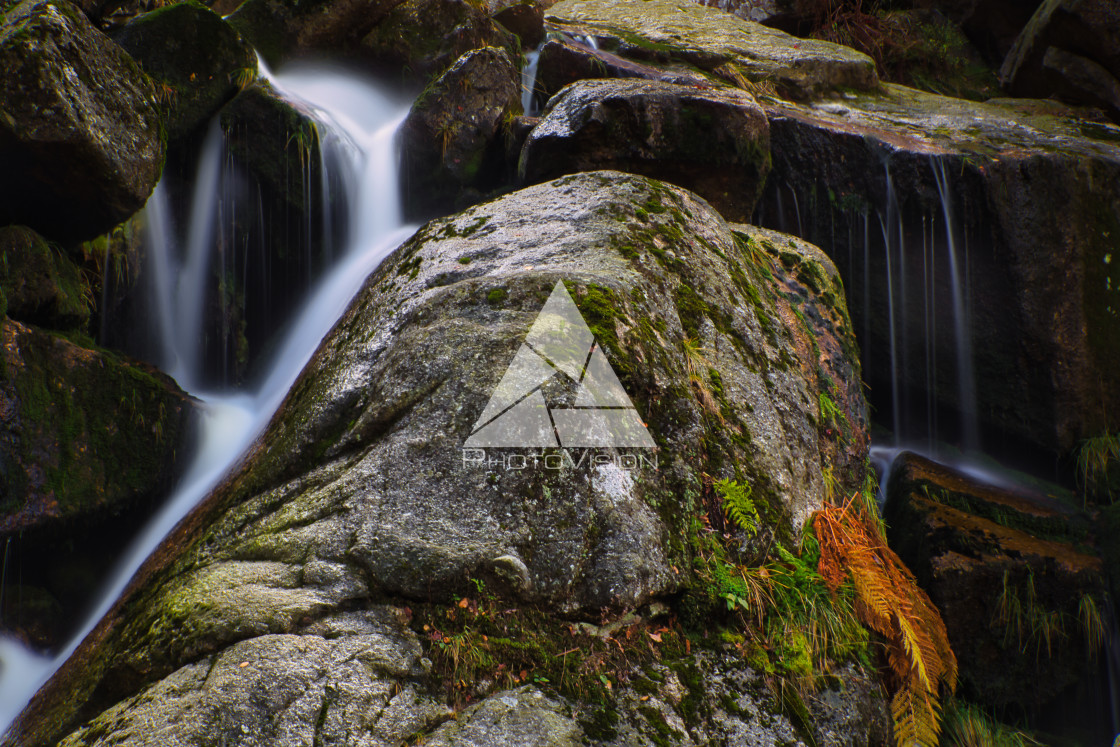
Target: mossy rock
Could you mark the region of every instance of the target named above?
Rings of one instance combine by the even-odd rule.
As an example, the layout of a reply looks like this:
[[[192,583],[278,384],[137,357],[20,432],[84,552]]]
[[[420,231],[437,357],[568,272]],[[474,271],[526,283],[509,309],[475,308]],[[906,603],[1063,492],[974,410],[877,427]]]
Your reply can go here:
[[[61,740],[62,747],[79,747],[105,738],[146,747],[168,742],[208,743],[229,733],[261,735],[279,747],[295,747],[311,738],[330,745],[359,739],[391,744],[414,742],[430,747],[513,745],[560,747],[626,745],[653,747],[685,743],[803,745],[809,741],[780,711],[762,674],[749,668],[731,647],[710,646],[687,652],[681,630],[661,627],[658,642],[648,637],[660,624],[634,616],[616,637],[601,639],[556,623],[546,631],[534,624],[542,615],[522,609],[498,609],[473,597],[448,608],[378,604],[305,622],[291,634],[252,636],[187,665],[114,704]],[[868,675],[846,666],[832,677],[834,684],[814,697],[805,716],[818,744],[877,747],[886,743],[886,707],[878,688]],[[610,669],[596,661],[620,649],[627,650]],[[455,623],[463,618],[492,634],[480,635]],[[589,659],[565,661],[565,656],[592,653]]]
[[[0,201],[0,225],[28,225],[49,238],[68,241],[93,238],[125,220],[143,206],[162,172],[165,144],[162,119],[156,104],[156,90],[150,79],[127,54],[95,28],[81,12],[65,0],[25,0],[0,18],[0,68],[6,72],[0,82]]]
[[[549,29],[596,37],[610,50],[637,59],[679,60],[716,73],[733,84],[774,89],[786,96],[801,99],[818,97],[843,90],[874,90],[879,86],[874,63],[868,56],[843,46],[823,41],[797,38],[785,33],[699,4],[677,0],[565,0],[551,7],[545,17]]]
[[[14,226],[0,229],[0,285],[7,303],[7,313],[10,318],[26,323],[63,331],[85,331],[89,320],[92,291],[83,273],[64,251],[56,246],[52,246],[32,230],[25,227]]]
[[[504,50],[492,46],[466,53],[420,94],[402,127],[401,143],[408,213],[425,216],[447,213],[465,207],[507,180],[513,170],[506,162],[504,144],[512,118],[520,111],[520,73]]]
[[[1044,495],[991,487],[965,475],[912,454],[902,454],[896,462],[889,480],[886,516],[891,530],[891,545],[912,570],[940,612],[960,667],[960,692],[989,707],[1036,709],[1055,703],[1072,686],[1095,672],[1090,654],[1108,644],[1103,624],[1108,586],[1100,557],[1090,541],[1088,518]]]
[[[257,75],[255,54],[231,26],[208,8],[194,0],[186,0],[146,13],[134,19],[113,35],[113,39],[135,59],[160,88],[160,98],[165,103],[168,137],[173,140],[186,136],[210,120],[214,113]]]
[[[352,57],[361,40],[378,22],[394,4],[393,0],[377,0],[373,3],[362,0],[316,0],[312,2],[296,2],[288,0],[245,0],[229,17],[229,22],[269,64],[274,66],[302,57],[330,54],[336,57]]]
[[[361,40],[362,48],[372,61],[401,70],[405,79],[411,81],[427,81],[442,73],[467,51],[486,47],[502,48],[511,59],[520,59],[521,50],[518,38],[499,24],[495,23],[479,6],[467,0],[404,0],[389,11],[383,20]]]
[[[769,529],[789,538],[827,497],[822,439],[840,439],[820,429],[821,366],[836,380],[852,371],[817,358],[807,326],[798,322],[767,254],[750,254],[720,216],[695,195],[668,184],[616,172],[591,172],[538,185],[426,225],[376,270],[321,347],[243,468],[201,506],[97,634],[98,645],[86,648],[32,707],[16,736],[31,746],[59,739],[67,726],[94,715],[87,694],[111,681],[114,701],[249,636],[292,633],[302,625],[376,595],[451,604],[482,582],[506,598],[578,621],[668,598],[692,582],[692,559],[710,499],[705,475],[747,483]],[[547,300],[557,292],[570,298],[598,346],[599,361],[612,371],[656,447],[572,447],[465,449],[479,419]],[[551,409],[572,409],[575,383],[558,369],[537,391]],[[864,452],[845,479],[862,484]],[[702,714],[698,693],[686,717]]]
[[[1053,102],[1002,100],[976,103],[887,84],[883,95],[857,94],[842,101],[806,105],[766,98],[773,167],[759,207],[758,220],[771,227],[792,230],[828,250],[844,276],[864,357],[864,372],[875,408],[885,413],[893,409],[890,329],[883,230],[875,216],[898,210],[892,227],[892,269],[899,273],[897,232],[902,231],[906,249],[905,274],[893,280],[894,300],[923,298],[930,286],[930,307],[947,313],[953,308],[946,229],[946,214],[952,219],[960,277],[969,277],[968,334],[975,374],[975,413],[983,445],[1014,463],[1062,463],[1081,439],[1120,429],[1120,323],[1120,278],[1115,271],[1120,244],[1120,129],[1082,111]],[[931,405],[941,423],[955,422],[963,408],[954,326],[921,311],[921,305],[895,306],[895,350],[910,362],[896,367],[903,420],[930,422],[924,411]],[[936,266],[924,277],[912,248],[922,246],[924,229],[927,263]],[[914,341],[929,339],[931,354]],[[951,427],[936,437],[955,439]]]
[[[64,339],[9,319],[3,322],[3,365],[0,369],[0,416],[4,420],[0,481],[0,536],[39,527],[51,522],[75,522],[87,517],[114,511],[155,496],[175,478],[180,453],[194,406],[170,379],[138,364],[123,361],[109,353],[82,348]]]
[[[540,49],[534,94],[544,102],[568,85],[584,79],[611,78],[638,78],[703,88],[714,86],[721,87],[731,85],[717,75],[684,63],[662,62],[655,60],[635,60],[604,50],[591,48],[562,37],[549,39]]]
[[[293,59],[329,56],[335,59],[347,59],[375,68],[392,79],[411,85],[430,82],[463,54],[473,49],[491,46],[504,48],[513,60],[520,57],[520,47],[517,37],[492,20],[480,5],[466,0],[374,0],[321,0],[309,3],[290,0],[247,0],[228,20],[273,66]]]

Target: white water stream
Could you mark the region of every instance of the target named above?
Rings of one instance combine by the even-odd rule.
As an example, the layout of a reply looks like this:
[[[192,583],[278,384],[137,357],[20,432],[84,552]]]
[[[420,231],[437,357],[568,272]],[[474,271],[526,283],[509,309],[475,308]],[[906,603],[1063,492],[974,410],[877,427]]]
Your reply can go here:
[[[207,136],[200,157],[188,231],[181,256],[164,189],[158,186],[147,206],[149,277],[155,284],[156,319],[165,369],[203,403],[196,455],[166,502],[122,556],[74,637],[53,657],[30,650],[14,639],[0,636],[0,733],[4,733],[33,695],[66,660],[112,606],[142,563],[170,531],[233,467],[266,426],[296,378],[373,269],[415,229],[402,225],[395,134],[410,105],[366,81],[326,68],[306,68],[274,77],[261,65],[261,72],[284,97],[311,113],[318,124],[323,164],[339,164],[349,213],[347,238],[333,265],[318,282],[273,354],[266,376],[253,391],[193,392],[202,370],[201,326],[216,232],[221,215],[219,173],[224,151],[222,134],[215,125]],[[323,205],[332,205],[332,195],[324,194]],[[323,177],[323,189],[329,191],[331,180]]]

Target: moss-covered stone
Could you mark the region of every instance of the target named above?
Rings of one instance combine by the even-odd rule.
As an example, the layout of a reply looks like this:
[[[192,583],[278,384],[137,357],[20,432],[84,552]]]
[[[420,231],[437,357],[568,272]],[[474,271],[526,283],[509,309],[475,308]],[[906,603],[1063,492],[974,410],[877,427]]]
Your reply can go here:
[[[374,66],[395,80],[402,80],[411,85],[433,80],[463,54],[471,50],[490,46],[503,48],[512,60],[520,57],[520,47],[517,37],[492,20],[480,4],[461,0],[374,0],[331,0],[323,2],[303,3],[286,0],[247,0],[230,18],[230,23],[273,65],[295,58],[329,55],[336,59],[350,59]]]
[[[520,73],[504,50],[488,47],[466,53],[420,94],[402,127],[402,152],[407,205],[410,213],[423,216],[446,213],[451,208],[465,207],[507,180],[513,170],[505,161],[505,142],[510,121],[520,110]]]
[[[165,143],[153,83],[128,55],[93,27],[87,18],[66,0],[28,0],[12,7],[0,18],[0,68],[6,72],[0,80],[0,164],[0,225],[25,224],[54,240],[90,239],[126,219],[143,206],[161,173]]]
[[[811,98],[844,89],[871,90],[879,86],[874,64],[870,58],[849,48],[827,42],[795,38],[783,32],[702,5],[672,0],[643,0],[639,3],[622,0],[566,0],[553,6],[545,16],[549,27],[570,33],[586,34],[603,39],[607,47],[633,57],[684,61],[713,72],[736,85],[775,87],[785,95],[797,98]]]
[[[745,256],[734,233],[706,203],[677,187],[618,172],[592,172],[532,187],[425,226],[376,270],[290,393],[286,404],[243,468],[194,515],[179,541],[104,626],[104,643],[83,653],[80,676],[60,675],[60,690],[40,696],[54,715],[31,718],[17,733],[31,745],[54,738],[47,733],[85,713],[86,694],[112,678],[116,700],[247,635],[293,632],[303,623],[376,595],[451,604],[481,582],[515,604],[551,610],[552,626],[599,620],[604,608],[619,613],[674,594],[692,583],[702,519],[713,509],[710,476],[748,483],[769,530],[790,537],[827,495],[821,449],[819,361],[774,279],[778,270],[768,259]],[[486,449],[482,459],[464,445],[543,305],[561,281],[597,340],[657,449]],[[646,718],[617,718],[615,724],[588,715],[601,734],[650,730]],[[700,687],[689,685],[688,705],[678,718],[704,719],[713,707]],[[558,372],[540,391],[560,408],[574,392]],[[699,300],[681,307],[684,286]]]
[[[114,511],[153,495],[172,481],[193,406],[170,380],[137,364],[124,362],[109,353],[85,349],[52,335],[7,319],[3,324],[3,366],[0,370],[0,416],[4,422],[0,482],[0,536],[60,520],[73,521],[100,513]]]
[[[131,55],[152,78],[160,89],[159,97],[166,109],[165,119],[168,135],[173,140],[189,134],[208,121],[219,108],[256,76],[256,59],[253,51],[227,23],[207,7],[193,0],[186,0],[143,14],[130,22],[114,35],[114,40]]]
[[[1085,113],[1051,102],[1010,101],[968,102],[887,84],[884,95],[854,95],[839,103],[804,105],[767,100],[773,167],[758,215],[767,225],[792,227],[828,251],[843,273],[864,354],[864,374],[880,413],[893,409],[890,355],[891,344],[883,228],[875,217],[894,210],[900,218],[890,227],[897,352],[902,338],[910,341],[896,381],[906,422],[930,416],[920,398],[933,389],[932,410],[941,424],[955,421],[963,409],[955,327],[914,305],[898,306],[898,300],[930,297],[928,307],[947,314],[953,307],[945,215],[951,216],[960,276],[969,278],[967,313],[978,406],[973,409],[985,447],[1004,449],[1008,460],[1035,461],[1065,456],[1081,439],[1116,429],[1120,386],[1116,362],[1115,284],[1107,257],[1120,256],[1116,227],[1120,217],[1120,152],[1117,127],[1085,120]],[[898,257],[900,240],[907,250],[903,278]],[[922,245],[927,268],[919,270]],[[928,340],[928,351],[913,343]]]
[[[327,231],[329,212],[338,208],[324,203],[322,150],[319,125],[308,113],[283,98],[268,82],[257,80],[222,108],[218,119],[231,157],[230,164],[242,191],[237,209],[225,216],[233,248],[219,253],[212,273],[219,281],[207,298],[205,337],[205,361],[227,361],[226,369],[204,372],[216,382],[242,380],[272,343],[275,332],[290,321],[311,284],[327,268],[327,256],[339,239],[338,231]]]
[[[960,667],[961,689],[979,702],[992,707],[1038,708],[1054,702],[1065,690],[1094,672],[1090,654],[1106,644],[1101,615],[1108,587],[1100,557],[1088,542],[1088,518],[1046,496],[995,488],[909,453],[897,459],[888,484],[887,518],[891,529],[891,544],[912,570],[940,611]]]
[[[84,331],[89,320],[92,294],[89,284],[77,265],[58,246],[52,246],[30,229],[23,227],[8,227],[0,229],[0,285],[7,303],[7,313],[11,318],[22,322],[59,330]]]

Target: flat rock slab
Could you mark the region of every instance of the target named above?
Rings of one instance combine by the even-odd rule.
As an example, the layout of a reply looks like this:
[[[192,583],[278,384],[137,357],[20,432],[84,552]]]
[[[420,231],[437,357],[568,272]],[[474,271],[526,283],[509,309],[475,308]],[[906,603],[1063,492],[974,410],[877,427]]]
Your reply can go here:
[[[796,38],[781,31],[685,0],[566,0],[553,6],[546,14],[546,23],[554,30],[605,39],[606,48],[623,50],[624,55],[638,58],[686,61],[704,70],[715,72],[730,81],[745,80],[757,85],[773,86],[784,95],[800,99],[820,96],[844,89],[873,90],[879,85],[874,63],[869,57],[849,48],[828,42]]]

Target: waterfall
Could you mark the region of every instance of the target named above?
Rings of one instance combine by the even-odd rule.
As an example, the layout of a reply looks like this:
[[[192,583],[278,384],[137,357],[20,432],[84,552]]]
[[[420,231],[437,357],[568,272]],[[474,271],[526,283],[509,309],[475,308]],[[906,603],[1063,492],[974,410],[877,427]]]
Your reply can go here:
[[[136,571],[167,534],[229,472],[264,429],[314,351],[375,267],[415,229],[402,225],[394,135],[409,111],[409,102],[397,100],[367,82],[333,70],[308,68],[273,77],[262,66],[261,71],[282,95],[312,113],[320,129],[320,148],[331,152],[322,162],[340,165],[345,173],[337,176],[347,199],[348,231],[335,265],[320,279],[272,354],[266,375],[255,388],[209,392],[191,391],[202,402],[199,438],[191,463],[162,507],[124,552],[78,631],[55,657],[31,651],[15,640],[0,636],[0,733],[4,732],[36,691],[72,653],[116,601]],[[228,196],[219,188],[223,152],[221,131],[214,125],[207,136],[199,161],[185,254],[181,260],[165,186],[158,186],[147,204],[150,271],[144,274],[153,282],[154,318],[163,347],[162,357],[183,388],[193,390],[202,370],[201,321],[213,275],[207,268],[213,264],[219,225]],[[332,210],[334,174],[322,178],[323,211]]]

